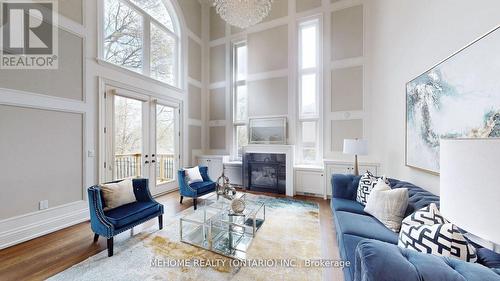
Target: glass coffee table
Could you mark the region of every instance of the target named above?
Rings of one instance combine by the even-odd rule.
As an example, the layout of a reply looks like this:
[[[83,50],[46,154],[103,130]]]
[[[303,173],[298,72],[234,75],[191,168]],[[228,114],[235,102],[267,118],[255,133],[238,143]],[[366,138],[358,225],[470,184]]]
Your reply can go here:
[[[216,193],[212,193],[201,197],[200,208],[196,211],[186,215],[180,219],[180,231],[181,241],[225,256],[230,258],[242,260],[246,259],[246,254],[254,237],[265,221],[265,203],[249,199],[245,193],[238,192],[235,197],[244,200],[245,204],[245,210],[240,214],[233,214],[230,207],[232,201],[222,197],[218,197]]]

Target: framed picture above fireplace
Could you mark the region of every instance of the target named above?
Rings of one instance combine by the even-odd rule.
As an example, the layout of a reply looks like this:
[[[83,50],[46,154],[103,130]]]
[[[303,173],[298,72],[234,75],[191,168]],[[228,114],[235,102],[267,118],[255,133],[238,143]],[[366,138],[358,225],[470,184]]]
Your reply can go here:
[[[249,118],[249,144],[286,144],[286,135],[287,129],[286,127],[287,121],[286,117],[271,117],[267,118]]]

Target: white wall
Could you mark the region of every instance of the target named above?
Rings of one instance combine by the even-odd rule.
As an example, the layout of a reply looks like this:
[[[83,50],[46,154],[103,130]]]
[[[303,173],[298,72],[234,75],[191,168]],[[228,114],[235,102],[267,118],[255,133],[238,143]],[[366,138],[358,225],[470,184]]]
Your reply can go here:
[[[453,53],[500,24],[500,20],[497,12],[500,8],[500,1],[492,0],[460,1],[452,0],[378,0],[366,2],[366,32],[367,82],[367,90],[371,96],[372,140],[370,148],[375,154],[375,158],[382,163],[383,171],[386,175],[412,182],[437,194],[439,193],[439,177],[405,166],[405,83],[417,76]]]

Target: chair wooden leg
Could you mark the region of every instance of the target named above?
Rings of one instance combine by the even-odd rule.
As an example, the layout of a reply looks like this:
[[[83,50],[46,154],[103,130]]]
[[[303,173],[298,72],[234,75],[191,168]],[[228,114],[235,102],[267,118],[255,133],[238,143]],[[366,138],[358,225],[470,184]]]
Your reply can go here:
[[[193,200],[194,208],[195,211],[197,208],[197,200],[195,197]]]
[[[107,243],[108,257],[114,256],[113,255],[113,237],[107,239]]]
[[[98,240],[99,236],[98,234],[94,234],[94,239],[93,240],[95,244]]]
[[[182,204],[183,198],[183,196],[180,196],[180,204]]]
[[[160,215],[158,216],[159,226],[160,231],[163,227],[163,215]]]

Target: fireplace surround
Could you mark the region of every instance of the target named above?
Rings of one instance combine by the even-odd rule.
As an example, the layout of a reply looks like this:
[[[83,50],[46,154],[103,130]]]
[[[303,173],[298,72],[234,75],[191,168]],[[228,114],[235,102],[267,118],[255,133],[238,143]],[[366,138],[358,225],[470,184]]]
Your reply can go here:
[[[243,185],[247,190],[256,191],[284,194],[286,193],[286,179],[287,175],[286,170],[286,154],[278,153],[245,153],[243,156]]]

